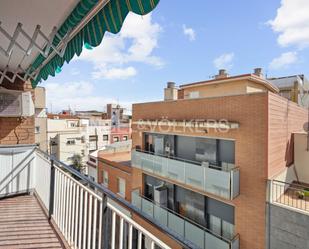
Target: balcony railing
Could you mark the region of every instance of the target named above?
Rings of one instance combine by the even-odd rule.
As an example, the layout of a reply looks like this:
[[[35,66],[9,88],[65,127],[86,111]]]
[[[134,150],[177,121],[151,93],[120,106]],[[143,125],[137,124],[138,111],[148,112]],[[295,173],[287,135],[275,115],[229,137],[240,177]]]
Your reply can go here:
[[[291,208],[306,212],[309,212],[309,185],[305,186],[305,185],[298,184],[293,182],[291,183],[284,182],[276,180],[272,180],[271,182],[270,180],[271,186],[271,191],[270,196],[271,202],[277,204],[290,207]]]
[[[76,249],[87,248],[99,249],[100,248],[152,248],[170,248],[167,244],[137,223],[132,218],[132,214],[136,214],[147,222],[157,228],[174,240],[183,248],[197,248],[197,246],[190,241],[183,239],[175,232],[162,225],[147,214],[141,211],[133,205],[115,194],[106,188],[92,181],[87,177],[70,167],[48,156],[48,155],[32,146],[13,146],[0,147],[0,197],[11,196],[16,194],[29,193],[33,192],[39,200],[46,211],[49,218],[60,232],[69,246]],[[93,187],[94,191],[87,186]]]
[[[227,199],[232,199],[239,195],[239,170],[237,167],[228,165],[220,167],[206,163],[201,164],[197,164],[194,162],[174,157],[168,157],[147,152],[134,150],[133,149],[131,162],[133,167],[139,168],[149,172],[190,186]]]
[[[212,249],[239,249],[239,235],[234,236],[234,234],[229,234],[229,231],[225,231],[225,236],[222,236],[210,230],[203,227],[191,220],[178,214],[171,210],[166,208],[155,202],[146,198],[147,197],[140,196],[138,192],[132,190],[132,203],[142,211],[146,213],[153,218],[159,221],[162,225],[167,227],[179,234],[181,236],[199,246],[200,248],[205,249],[211,248]]]

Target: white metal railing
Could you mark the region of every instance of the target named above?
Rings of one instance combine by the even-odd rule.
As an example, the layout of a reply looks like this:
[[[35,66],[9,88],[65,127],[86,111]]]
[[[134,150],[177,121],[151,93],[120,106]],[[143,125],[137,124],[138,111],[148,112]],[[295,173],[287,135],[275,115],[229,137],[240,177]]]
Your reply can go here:
[[[170,249],[168,245],[132,219],[132,212],[136,213],[147,220],[151,224],[153,224],[158,227],[158,223],[146,216],[136,208],[107,189],[93,182],[85,176],[81,175],[76,171],[62,163],[52,159],[47,155],[31,146],[26,146],[8,147],[4,148],[0,146],[0,186],[2,190],[0,197],[6,196],[18,193],[29,192],[33,191],[37,195],[44,207],[48,212],[50,217],[54,222],[71,248],[81,249],[118,248],[143,248],[152,249],[160,247]],[[163,227],[163,230],[185,248],[196,248],[196,246],[185,240],[182,241],[177,235]],[[96,192],[84,185],[86,183],[92,185],[96,188]]]
[[[174,211],[162,206],[159,204],[142,196],[136,191],[132,191],[131,196],[132,204],[136,206],[141,210],[160,222],[163,225],[168,227],[179,234],[181,236],[191,241],[198,246],[203,249],[213,248],[228,249],[233,245],[238,242],[239,238],[238,235],[234,236],[234,228],[232,234],[229,230],[224,231],[224,236],[221,235],[204,227],[201,226],[195,222],[174,212]],[[239,247],[233,247],[235,249]]]
[[[168,157],[151,153],[142,152],[142,151],[133,150],[131,161],[133,167],[139,168],[166,178],[180,182],[201,190],[229,199],[233,199],[239,195],[239,169],[234,166],[225,168],[207,164],[198,164],[195,162],[172,157]]]
[[[270,180],[270,202],[273,203],[290,207],[294,209],[300,210],[304,212],[309,212],[309,187],[304,185],[291,182],[290,183],[277,180]]]

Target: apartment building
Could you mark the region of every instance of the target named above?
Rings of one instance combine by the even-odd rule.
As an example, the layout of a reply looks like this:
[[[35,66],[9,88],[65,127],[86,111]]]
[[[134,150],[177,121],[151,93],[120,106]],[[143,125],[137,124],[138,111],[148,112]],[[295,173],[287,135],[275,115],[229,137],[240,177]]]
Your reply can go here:
[[[292,184],[297,178],[290,177],[294,167],[294,134],[303,131],[308,118],[307,110],[279,95],[279,89],[264,78],[260,70],[256,69],[254,73],[235,76],[228,76],[225,70],[220,70],[219,74],[212,80],[186,84],[178,88],[170,81],[164,92],[165,97],[164,101],[137,104],[133,104],[132,129],[132,139],[133,147],[130,166],[122,161],[128,161],[129,155],[124,159],[122,153],[104,156],[98,171],[98,182],[108,185],[111,177],[107,169],[112,168],[114,180],[124,173],[124,168],[131,172],[124,182],[131,187],[131,203],[163,225],[167,226],[183,238],[192,242],[200,248],[225,249],[234,248],[250,249],[279,248],[280,243],[276,227],[271,230],[270,216],[274,212],[268,212],[269,205],[273,208],[269,193],[274,191],[273,181],[279,180]],[[116,193],[120,191],[119,182],[115,181],[110,189]],[[164,235],[160,231],[158,236],[162,239]]]
[[[132,184],[134,184],[134,181],[132,181],[132,169],[130,161],[131,161],[131,156],[132,140],[114,143],[106,147],[104,150],[98,151],[97,160],[97,182],[103,185],[109,189],[123,198],[129,201],[131,200]]]
[[[268,78],[267,80],[279,88],[279,94],[284,97],[294,102],[299,104],[300,106],[307,107],[309,106],[309,82],[305,75],[292,75],[290,76],[282,77],[278,77]]]
[[[39,147],[42,151],[47,152],[48,148],[47,143],[47,123],[46,102],[46,92],[44,87],[36,87],[34,91],[35,99],[34,103],[35,111],[35,142]]]
[[[86,126],[81,125],[79,118],[73,115],[69,114],[48,114],[47,127],[47,143],[49,150],[49,154],[54,156],[58,159],[68,164],[72,163],[71,159],[74,154],[81,155],[83,163],[86,163],[88,156],[88,147],[85,135],[86,133]]]

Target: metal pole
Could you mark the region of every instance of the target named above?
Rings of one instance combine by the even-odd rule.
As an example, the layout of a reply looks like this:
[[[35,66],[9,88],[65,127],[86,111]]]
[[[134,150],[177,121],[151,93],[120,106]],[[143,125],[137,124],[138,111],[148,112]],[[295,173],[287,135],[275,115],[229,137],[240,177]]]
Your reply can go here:
[[[55,181],[55,172],[54,161],[52,158],[50,161],[51,165],[50,178],[50,191],[49,206],[49,210],[48,219],[51,220],[51,217],[53,213],[54,205],[54,197]]]
[[[110,248],[109,244],[110,232],[111,230],[109,224],[109,217],[107,203],[107,196],[104,192],[102,195],[102,223],[101,236],[102,240],[102,244],[101,244],[103,249],[107,249]]]

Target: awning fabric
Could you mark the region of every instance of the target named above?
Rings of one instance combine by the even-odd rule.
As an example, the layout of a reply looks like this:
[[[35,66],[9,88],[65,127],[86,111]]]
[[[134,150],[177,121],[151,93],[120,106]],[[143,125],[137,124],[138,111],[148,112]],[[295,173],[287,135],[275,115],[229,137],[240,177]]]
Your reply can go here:
[[[69,63],[76,53],[77,57],[81,54],[84,44],[88,44],[94,47],[98,46],[101,42],[106,31],[108,31],[114,34],[119,33],[125,18],[130,11],[140,15],[144,15],[152,11],[158,4],[159,0],[110,0],[69,42],[67,46],[63,57],[56,55],[45,65],[41,69],[36,79],[32,81],[32,86],[34,89],[41,80],[46,80],[49,75],[55,76],[56,69],[62,66],[65,62]],[[68,30],[73,29],[87,14],[97,3],[100,0],[81,0],[66,20],[59,30],[59,34],[64,37]],[[28,70],[29,72],[33,72],[40,67],[46,58],[40,54],[32,64]],[[54,38],[53,45],[57,46],[61,40]]]

